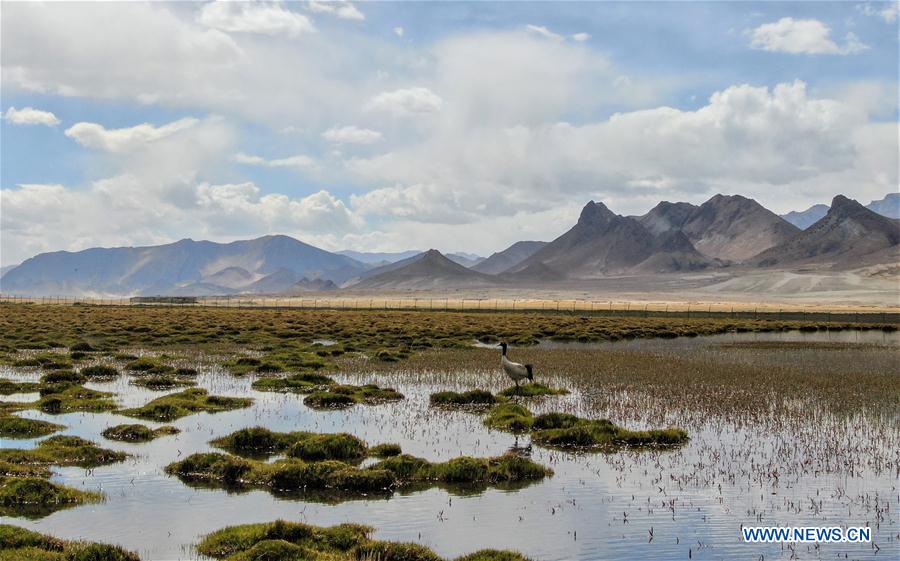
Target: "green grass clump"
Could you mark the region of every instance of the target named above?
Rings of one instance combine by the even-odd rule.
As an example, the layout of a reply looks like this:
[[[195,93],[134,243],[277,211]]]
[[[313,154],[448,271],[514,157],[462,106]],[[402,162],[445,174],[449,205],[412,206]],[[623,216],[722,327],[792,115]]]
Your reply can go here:
[[[129,383],[153,390],[166,390],[178,387],[195,386],[196,382],[166,374],[161,375],[153,375],[145,377],[139,377],[134,379]]]
[[[242,456],[253,457],[264,457],[274,454],[282,453],[301,440],[315,434],[306,432],[278,433],[262,427],[252,427],[242,429],[223,437],[211,441],[212,445]]]
[[[0,479],[0,513],[7,515],[41,515],[48,514],[56,509],[74,505],[101,501],[103,496],[98,493],[83,491],[63,486],[38,477],[9,477]]]
[[[14,526],[2,524],[0,528],[0,561],[141,561],[137,554],[127,551],[118,546],[89,542],[63,540]]]
[[[400,455],[402,452],[400,445],[393,443],[383,443],[368,449],[369,456],[377,458],[386,458]]]
[[[20,439],[27,438],[34,438],[47,435],[65,428],[64,426],[40,420],[31,419],[5,414],[0,414],[0,437]]]
[[[39,367],[48,370],[71,369],[72,363],[67,359],[66,355],[55,353],[42,353],[26,358],[17,360],[13,362],[13,366],[20,367]]]
[[[223,528],[204,537],[196,548],[201,555],[229,561],[444,561],[441,557],[428,548],[418,544],[373,540],[369,538],[373,528],[354,524],[345,524],[329,527],[319,527],[296,522],[280,521],[242,525]],[[492,550],[482,550],[457,559],[456,561],[529,561],[516,552]]]
[[[367,447],[365,442],[354,436],[347,433],[339,433],[337,434],[322,434],[312,435],[301,439],[292,446],[287,452],[288,456],[302,459],[309,462],[327,460],[354,461],[360,460],[367,455]]]
[[[78,384],[86,381],[86,377],[72,370],[56,370],[48,373],[42,376],[40,382],[43,384],[68,383],[73,383]]]
[[[523,397],[531,397],[547,395],[564,395],[569,393],[568,390],[560,388],[552,388],[542,384],[536,382],[528,384],[522,384],[518,386],[512,386],[501,391],[499,395],[506,397],[512,397],[516,396]]]
[[[162,396],[140,407],[122,410],[120,414],[153,421],[168,422],[198,412],[208,412],[213,413],[247,407],[252,403],[252,399],[216,396],[210,396],[205,389],[193,388],[176,393]]]
[[[0,378],[0,395],[10,395],[18,393],[30,393],[38,391],[39,385],[38,383],[30,382],[17,382],[4,378]]]
[[[634,431],[620,427],[605,419],[599,420],[583,419],[571,414],[555,412],[535,416],[526,408],[517,404],[508,403],[496,406],[489,413],[484,422],[488,427],[509,432],[530,432],[534,443],[547,447],[567,449],[597,449],[623,447],[667,447],[680,445],[688,440],[687,432],[679,428],[671,428]]]
[[[119,376],[119,371],[114,367],[106,365],[93,365],[81,369],[79,372],[84,376],[90,379],[96,379],[113,378]]]
[[[261,391],[275,391],[301,393],[309,393],[321,388],[335,384],[332,379],[324,375],[312,373],[299,373],[288,377],[278,378],[268,377],[259,379],[254,381],[251,386],[254,389]]]
[[[464,392],[444,391],[431,394],[429,400],[431,405],[440,406],[481,406],[492,405],[500,401],[496,396],[485,390],[476,389]]]
[[[53,414],[84,411],[85,412],[100,412],[116,409],[116,405],[112,399],[112,393],[89,389],[77,384],[61,383],[57,384],[43,384],[40,388],[41,397],[37,404],[42,411]]]
[[[362,386],[346,385],[335,385],[323,390],[316,391],[308,395],[304,400],[304,404],[310,407],[319,409],[340,408],[348,407],[359,403],[373,405],[393,401],[403,400],[404,395],[392,388],[382,388],[373,384],[367,384]]]
[[[125,365],[125,369],[150,375],[168,374],[174,371],[174,367],[162,363],[156,359],[146,357],[142,357],[129,362]]]
[[[523,481],[540,479],[552,475],[553,471],[524,457],[509,453],[501,456],[490,458],[476,458],[464,456],[440,463],[431,463],[426,460],[406,454],[391,457],[375,464],[370,468],[385,470],[395,474],[398,480],[413,482],[474,483],[494,483]]]
[[[255,553],[286,553],[291,556],[299,552],[296,548],[285,547],[283,543],[290,544],[308,553],[299,559],[325,559],[337,561],[350,560],[350,554],[355,548],[368,542],[368,534],[373,530],[369,527],[355,524],[345,524],[329,527],[319,527],[296,522],[278,521],[273,522],[242,525],[223,528],[204,537],[197,546],[197,551],[202,555],[230,561],[240,561],[246,559],[280,561],[294,558],[273,556],[246,555],[255,548]]]
[[[140,424],[123,424],[107,428],[101,433],[104,437],[111,440],[129,442],[146,442],[162,436],[178,434],[181,430],[172,426],[163,426],[156,429],[152,429]]]
[[[38,443],[34,449],[0,449],[0,460],[19,465],[58,466],[74,466],[89,468],[118,462],[123,460],[128,456],[123,452],[115,451],[98,447],[95,443],[75,436],[60,435],[50,437]]]
[[[526,407],[513,403],[505,403],[496,406],[489,411],[487,416],[484,421],[485,425],[491,428],[508,432],[518,433],[529,431],[535,419],[532,414]]]

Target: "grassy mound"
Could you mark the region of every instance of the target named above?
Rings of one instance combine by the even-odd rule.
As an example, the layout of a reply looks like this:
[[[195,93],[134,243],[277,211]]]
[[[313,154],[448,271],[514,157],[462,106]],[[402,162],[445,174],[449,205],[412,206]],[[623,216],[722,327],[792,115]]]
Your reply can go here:
[[[166,390],[178,387],[194,386],[197,382],[167,374],[155,375],[144,377],[138,377],[133,379],[130,383],[139,386],[154,390]]]
[[[382,388],[374,384],[362,385],[364,386],[344,385],[338,385],[332,386],[325,390],[316,391],[308,395],[304,400],[304,404],[312,408],[321,409],[346,408],[359,403],[372,405],[404,399],[404,395],[392,388]]]
[[[279,520],[274,522],[227,527],[205,536],[197,546],[198,552],[203,555],[228,561],[376,561],[444,561],[441,557],[428,548],[418,544],[373,540],[369,538],[372,528],[355,524],[345,524],[329,527],[319,527],[296,522]],[[529,561],[525,557],[513,552],[493,550],[482,550],[460,558],[456,561]]]
[[[518,386],[512,386],[501,391],[498,395],[505,397],[532,397],[548,395],[564,395],[569,393],[568,390],[560,388],[552,388],[542,384],[535,382],[528,384],[522,384]]]
[[[59,435],[48,438],[40,442],[35,448],[27,450],[21,449],[0,449],[0,460],[14,464],[45,466],[53,465],[62,466],[74,466],[89,468],[123,461],[127,456],[124,452],[115,451],[98,447],[93,442],[74,436]]]
[[[111,393],[89,389],[77,384],[64,383],[56,384],[42,384],[39,390],[41,397],[37,405],[43,412],[54,414],[76,412],[101,412],[116,409],[116,405],[113,401]]]
[[[0,414],[0,437],[20,439],[44,436],[63,429],[64,426],[40,420],[28,419],[6,414]]]
[[[513,403],[505,403],[496,406],[489,411],[487,416],[484,421],[485,425],[491,428],[508,432],[518,433],[530,430],[534,420],[532,413],[526,407]]]
[[[402,452],[400,445],[393,443],[383,443],[385,444],[380,444],[368,449],[369,456],[377,458],[386,458],[400,455]]]
[[[488,414],[483,423],[490,428],[517,433],[530,431],[534,443],[548,447],[567,449],[597,449],[623,447],[668,447],[680,445],[688,440],[687,432],[679,428],[670,428],[634,431],[620,427],[607,420],[597,420],[583,419],[571,414],[555,412],[535,416],[526,408],[518,404],[506,403],[494,407]]]
[[[89,379],[105,379],[117,377],[121,374],[115,367],[104,365],[93,365],[81,369],[79,373]]]
[[[495,404],[502,401],[491,393],[485,390],[476,389],[464,392],[443,391],[431,394],[429,400],[431,405],[436,406],[448,407],[461,406],[486,406]]]
[[[81,374],[71,370],[55,370],[43,375],[39,381],[43,384],[70,383],[79,384],[84,382],[88,379]]]
[[[196,388],[160,397],[140,407],[122,410],[121,414],[148,420],[162,422],[168,422],[198,412],[208,412],[213,413],[247,407],[252,403],[253,399],[215,396],[210,396],[205,389]]]
[[[137,554],[127,551],[118,546],[90,542],[72,541],[63,540],[14,526],[3,524],[0,528],[0,561],[141,561]]]
[[[156,358],[142,357],[128,362],[125,366],[126,369],[137,373],[148,375],[155,375],[168,374],[174,372],[175,368],[165,364]]]
[[[239,430],[226,436],[211,441],[212,445],[242,456],[251,457],[266,457],[270,455],[282,453],[301,440],[315,434],[306,432],[278,433],[262,427],[253,427]]]
[[[288,452],[289,458],[271,463],[219,453],[200,453],[191,455],[166,467],[166,472],[186,480],[237,486],[263,487],[281,491],[326,490],[349,493],[384,492],[403,485],[452,484],[478,484],[485,485],[538,480],[550,475],[552,471],[526,458],[511,454],[490,458],[461,457],[440,463],[431,463],[424,459],[402,454],[391,456],[366,468],[360,468],[348,463],[364,457],[364,443],[346,435],[316,435],[311,438],[299,441]],[[305,453],[306,459],[290,455]]]
[[[40,477],[5,477],[0,479],[0,514],[12,516],[24,516],[28,517],[43,516],[61,508],[92,502],[98,502],[102,500],[102,495],[59,485]]]
[[[38,391],[39,387],[39,383],[29,382],[17,382],[4,378],[0,378],[0,395],[10,395],[18,393],[30,393]]]
[[[260,391],[270,391],[304,393],[309,393],[321,388],[335,384],[332,379],[323,375],[312,373],[300,373],[288,377],[280,378],[273,378],[269,377],[256,380],[251,385],[252,388]]]
[[[104,437],[111,440],[129,442],[146,442],[162,436],[177,434],[181,431],[174,426],[163,426],[156,429],[152,429],[140,424],[123,424],[107,428],[101,433]]]

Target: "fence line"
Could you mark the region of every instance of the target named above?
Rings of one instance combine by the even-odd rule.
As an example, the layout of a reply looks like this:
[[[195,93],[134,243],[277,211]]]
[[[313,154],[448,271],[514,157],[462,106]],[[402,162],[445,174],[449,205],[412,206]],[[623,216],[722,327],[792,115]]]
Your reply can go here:
[[[701,318],[719,318],[825,322],[900,323],[900,312],[828,310],[816,311],[779,308],[768,306],[753,307],[728,304],[650,303],[580,300],[551,300],[529,299],[424,297],[420,298],[331,297],[321,298],[242,296],[202,297],[165,297],[89,298],[51,296],[33,297],[9,295],[0,295],[0,303],[51,305],[199,307],[220,308],[315,309],[330,310],[387,310],[432,311],[564,313],[581,315],[642,317]]]

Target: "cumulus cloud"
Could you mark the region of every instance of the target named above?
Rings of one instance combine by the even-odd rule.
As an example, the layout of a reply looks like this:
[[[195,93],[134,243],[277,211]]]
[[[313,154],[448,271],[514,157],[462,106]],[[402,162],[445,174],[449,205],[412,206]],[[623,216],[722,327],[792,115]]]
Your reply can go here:
[[[314,25],[305,15],[294,12],[279,3],[255,2],[242,2],[226,0],[216,0],[203,5],[200,11],[199,20],[205,26],[227,32],[255,33],[271,35],[284,34],[295,36],[316,31]]]
[[[591,35],[588,33],[583,32],[579,32],[572,35],[571,34],[572,39],[578,42],[584,42],[590,39]]]
[[[439,112],[444,104],[442,98],[426,87],[413,87],[412,88],[400,89],[381,93],[373,97],[368,103],[366,107],[371,110],[384,111],[395,116],[404,116],[428,114]]]
[[[380,141],[383,137],[381,133],[377,131],[353,126],[338,126],[329,129],[322,133],[322,137],[328,141],[335,144],[371,144]]]
[[[762,50],[795,54],[829,54],[846,55],[859,53],[869,48],[852,33],[847,33],[844,46],[840,46],[830,38],[831,30],[827,24],[815,19],[796,19],[789,17],[785,17],[775,22],[762,24],[750,32],[751,38],[751,47]]]
[[[57,125],[61,122],[52,112],[40,110],[30,107],[25,107],[21,109],[17,109],[14,107],[9,107],[3,117],[8,122],[18,125],[44,125],[53,127]]]
[[[159,127],[146,123],[127,128],[113,129],[107,129],[98,123],[78,122],[63,133],[85,147],[116,153],[127,152],[149,143],[154,142],[194,127],[200,121],[195,118],[185,118]]]
[[[856,7],[864,14],[868,16],[876,16],[886,23],[894,23],[897,19],[900,12],[900,1],[892,0],[885,3],[879,3],[877,7],[871,3],[865,3]]]
[[[234,161],[240,164],[259,166],[274,168],[289,168],[308,169],[316,165],[315,159],[309,156],[301,154],[279,159],[266,159],[260,156],[238,153],[233,157]]]
[[[333,15],[339,18],[343,19],[361,21],[365,20],[365,15],[352,4],[344,0],[325,0],[321,1],[310,1],[307,6],[310,11],[314,13],[323,13]]]

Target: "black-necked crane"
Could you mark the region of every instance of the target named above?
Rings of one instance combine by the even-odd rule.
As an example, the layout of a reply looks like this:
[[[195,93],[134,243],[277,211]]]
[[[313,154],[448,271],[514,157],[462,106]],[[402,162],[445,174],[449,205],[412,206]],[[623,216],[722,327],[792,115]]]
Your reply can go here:
[[[522,364],[510,361],[507,357],[507,352],[508,346],[506,342],[501,342],[498,346],[502,348],[501,361],[501,365],[508,377],[514,381],[517,388],[519,385],[519,380],[526,379],[533,381],[533,365],[529,364]]]

